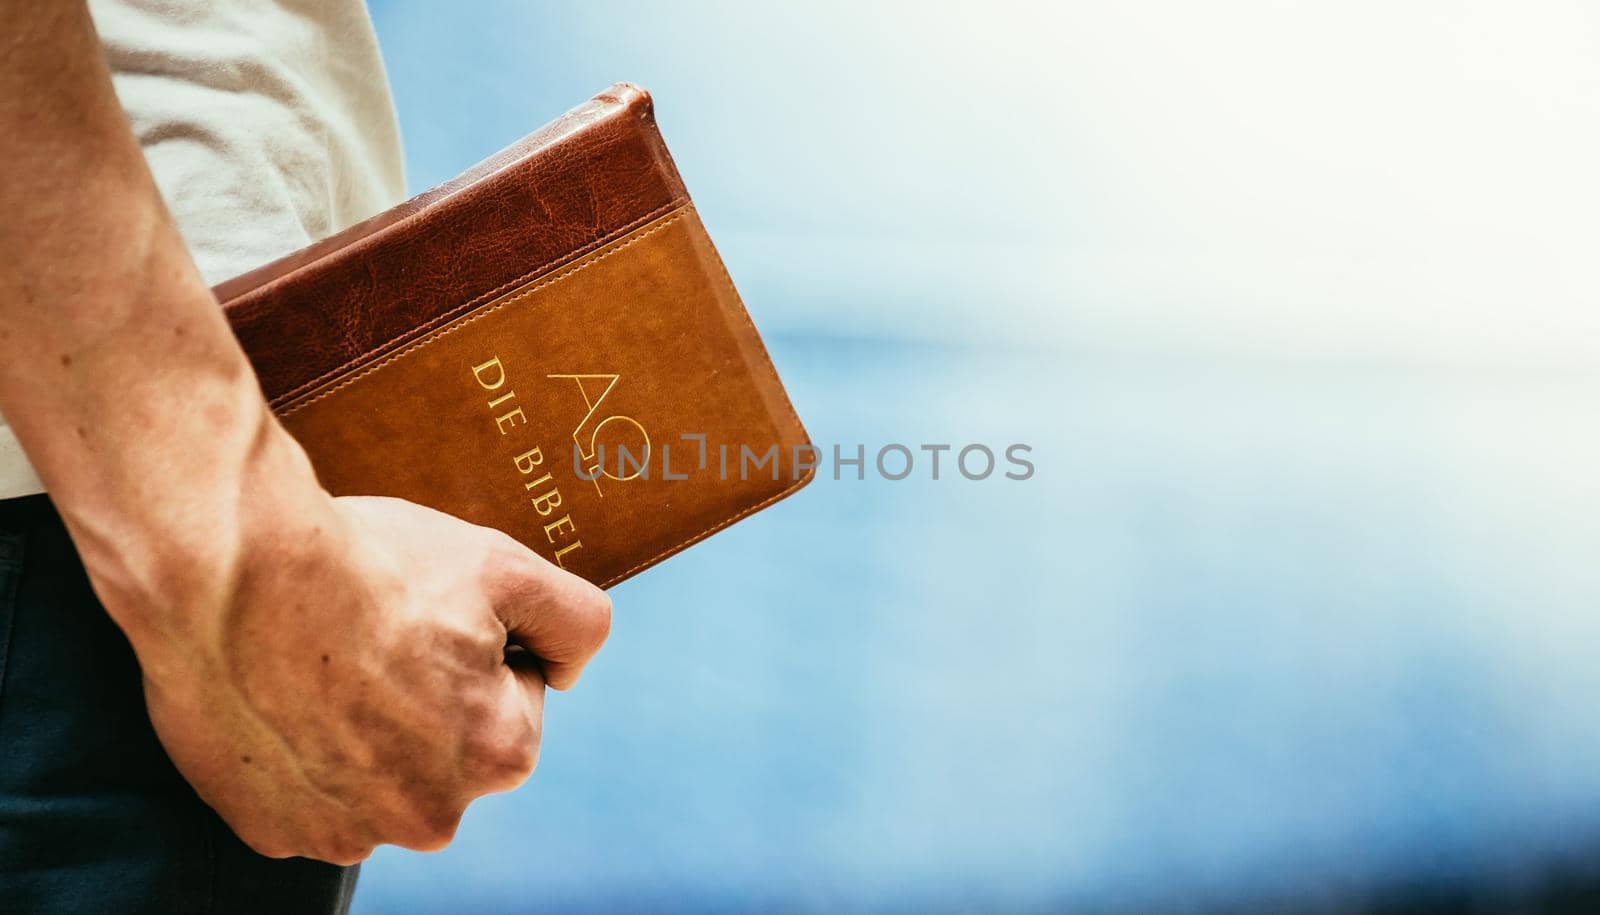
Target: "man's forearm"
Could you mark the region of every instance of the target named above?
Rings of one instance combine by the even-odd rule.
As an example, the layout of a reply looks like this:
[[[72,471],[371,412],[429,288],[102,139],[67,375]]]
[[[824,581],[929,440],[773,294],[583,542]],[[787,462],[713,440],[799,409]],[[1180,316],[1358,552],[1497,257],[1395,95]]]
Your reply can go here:
[[[610,603],[601,592],[503,534],[398,499],[330,497],[317,483],[305,456],[267,409],[251,369],[169,217],[117,101],[89,17],[80,3],[0,0],[7,28],[0,42],[0,268],[0,405],[61,511],[96,592],[133,644],[152,726],[178,771],[244,841],[261,854],[355,863],[384,841],[427,850],[445,845],[471,799],[521,783],[537,758],[545,686],[570,687],[610,630]],[[537,666],[506,664],[508,639],[539,660]]]
[[[303,456],[270,416],[248,363],[178,235],[117,100],[87,12],[80,2],[42,4],[5,1],[7,31],[0,59],[0,159],[7,167],[0,192],[0,406],[70,526],[86,564],[101,574],[96,586],[125,595],[128,605],[178,598],[183,587],[226,587],[226,581],[171,580],[198,556],[215,559],[224,571],[245,519],[244,493],[306,502],[311,515],[320,494]]]

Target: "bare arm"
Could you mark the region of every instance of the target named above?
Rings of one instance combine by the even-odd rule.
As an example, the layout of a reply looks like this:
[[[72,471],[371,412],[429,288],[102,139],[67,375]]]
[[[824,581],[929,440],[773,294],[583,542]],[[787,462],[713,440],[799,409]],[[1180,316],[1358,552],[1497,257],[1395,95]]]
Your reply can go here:
[[[0,0],[7,27],[0,41],[0,261],[0,405],[65,519],[98,594],[139,655],[153,722],[180,770],[243,838],[263,853],[357,861],[382,841],[429,849],[447,842],[466,803],[480,794],[513,786],[531,771],[537,748],[544,676],[557,688],[570,685],[609,630],[609,603],[602,593],[498,534],[394,499],[334,499],[320,488],[302,451],[271,416],[251,370],[167,213],[117,99],[82,0],[54,3]],[[502,657],[508,632],[543,661],[538,669],[512,671]]]
[[[0,155],[8,165],[0,190],[0,348],[0,404],[65,515],[87,560],[115,550],[128,578],[105,582],[132,596],[161,587],[162,555],[214,547],[232,522],[241,483],[259,467],[286,491],[310,492],[291,447],[274,428],[247,364],[165,210],[115,96],[86,11],[81,3],[35,4],[7,2],[5,48],[0,57]],[[128,556],[129,535],[162,534],[130,538],[151,555]],[[205,447],[173,448],[175,440]]]

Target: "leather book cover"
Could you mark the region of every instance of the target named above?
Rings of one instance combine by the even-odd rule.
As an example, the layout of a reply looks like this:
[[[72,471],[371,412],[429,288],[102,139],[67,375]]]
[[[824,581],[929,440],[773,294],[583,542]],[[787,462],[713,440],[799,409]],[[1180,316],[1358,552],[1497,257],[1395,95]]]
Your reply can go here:
[[[699,219],[655,125],[650,96],[638,87],[620,83],[456,179],[330,238],[215,287],[275,412],[307,451],[323,484],[333,493],[403,497],[508,533],[562,566],[606,588],[796,491],[813,477],[816,456],[757,333]]]

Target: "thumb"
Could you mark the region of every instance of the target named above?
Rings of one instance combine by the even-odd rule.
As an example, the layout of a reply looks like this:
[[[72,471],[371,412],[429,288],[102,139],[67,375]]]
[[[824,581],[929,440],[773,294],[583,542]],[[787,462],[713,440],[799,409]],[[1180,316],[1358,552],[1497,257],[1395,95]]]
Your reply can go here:
[[[509,640],[536,658],[549,687],[563,691],[576,683],[583,669],[608,637],[611,623],[611,600],[603,591],[581,578],[554,565],[519,543],[520,558],[510,563],[494,601],[497,615],[507,629]]]

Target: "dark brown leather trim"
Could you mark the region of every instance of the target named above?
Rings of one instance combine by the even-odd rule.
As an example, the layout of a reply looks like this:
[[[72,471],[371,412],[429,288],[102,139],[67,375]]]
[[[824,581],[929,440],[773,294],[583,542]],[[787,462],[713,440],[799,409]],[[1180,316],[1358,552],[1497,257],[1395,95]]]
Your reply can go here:
[[[657,130],[648,92],[620,83],[464,175],[321,242],[217,286],[215,290],[272,403],[281,404],[446,323],[501,294],[580,257],[688,201],[687,194]]]

